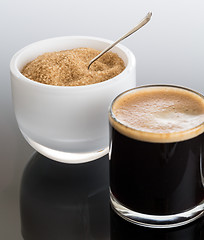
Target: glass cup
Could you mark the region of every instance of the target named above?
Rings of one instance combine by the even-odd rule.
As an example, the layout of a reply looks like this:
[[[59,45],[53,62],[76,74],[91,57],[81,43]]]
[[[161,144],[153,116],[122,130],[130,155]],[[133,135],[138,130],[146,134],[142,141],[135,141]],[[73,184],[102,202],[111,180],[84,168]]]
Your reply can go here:
[[[27,46],[16,53],[11,60],[10,66],[11,76],[11,83],[14,109],[18,125],[23,135],[30,145],[40,153],[51,159],[67,163],[80,163],[93,160],[103,156],[108,153],[108,107],[113,98],[121,92],[136,86],[136,62],[135,57],[132,52],[120,43],[111,50],[116,53],[123,59],[126,67],[124,71],[115,77],[103,82],[90,85],[80,86],[55,86],[43,84],[29,79],[21,74],[22,68],[29,62],[45,52],[50,52],[76,48],[81,47],[90,47],[98,50],[102,50],[112,43],[111,41],[99,38],[82,36],[67,36],[63,37],[53,38],[40,41]]]
[[[142,226],[156,228],[169,228],[183,225],[193,221],[203,215],[204,207],[204,180],[203,173],[204,169],[203,165],[204,161],[204,121],[190,129],[184,131],[161,133],[162,132],[154,133],[133,128],[120,120],[114,115],[113,108],[124,96],[129,96],[134,93],[136,97],[142,91],[152,91],[156,89],[173,89],[179,93],[184,93],[199,99],[204,107],[204,97],[201,95],[189,89],[173,86],[145,86],[126,91],[121,94],[113,101],[109,111],[110,131],[110,194],[112,207],[120,216],[129,221]]]

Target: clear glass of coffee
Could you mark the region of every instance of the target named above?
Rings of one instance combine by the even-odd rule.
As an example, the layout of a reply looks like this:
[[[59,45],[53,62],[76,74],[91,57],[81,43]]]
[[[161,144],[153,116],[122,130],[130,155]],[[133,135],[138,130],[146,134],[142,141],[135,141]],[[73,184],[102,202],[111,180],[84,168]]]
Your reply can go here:
[[[204,150],[204,97],[200,94],[186,88],[176,86],[162,85],[154,85],[152,86],[144,86],[129,90],[121,94],[112,102],[109,113],[110,131],[110,190],[111,204],[113,208],[120,216],[129,221],[143,226],[157,228],[167,228],[180,226],[189,223],[203,215],[204,203],[204,180],[203,176]]]

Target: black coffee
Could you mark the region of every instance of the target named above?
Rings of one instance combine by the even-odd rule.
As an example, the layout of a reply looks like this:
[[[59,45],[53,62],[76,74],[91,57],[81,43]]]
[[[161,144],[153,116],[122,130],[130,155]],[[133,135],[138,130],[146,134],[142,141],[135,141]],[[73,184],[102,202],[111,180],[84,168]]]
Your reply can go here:
[[[204,128],[203,126],[204,102],[203,98],[190,91],[168,87],[153,87],[146,90],[140,89],[121,96],[112,105],[112,114],[110,117],[110,131],[111,135],[110,150],[110,182],[111,192],[120,203],[128,208],[141,213],[163,215],[179,213],[194,207],[200,203],[204,197],[203,176],[204,166]],[[146,106],[146,110],[140,107]]]

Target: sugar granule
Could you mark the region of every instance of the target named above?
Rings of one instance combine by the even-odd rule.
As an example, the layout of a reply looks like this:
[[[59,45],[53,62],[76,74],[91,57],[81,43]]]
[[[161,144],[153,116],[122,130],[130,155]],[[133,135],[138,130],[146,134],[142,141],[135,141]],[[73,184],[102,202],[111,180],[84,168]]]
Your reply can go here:
[[[90,69],[88,71],[88,65],[91,60],[101,52],[91,48],[74,48],[76,49],[67,50],[56,52],[49,52],[39,56],[37,58],[25,65],[21,72],[24,76],[32,80],[42,83],[51,85],[62,86],[76,86],[93,84],[105,81],[114,77],[122,72],[125,68],[124,62],[117,54],[112,52],[108,52],[101,57],[91,65]]]

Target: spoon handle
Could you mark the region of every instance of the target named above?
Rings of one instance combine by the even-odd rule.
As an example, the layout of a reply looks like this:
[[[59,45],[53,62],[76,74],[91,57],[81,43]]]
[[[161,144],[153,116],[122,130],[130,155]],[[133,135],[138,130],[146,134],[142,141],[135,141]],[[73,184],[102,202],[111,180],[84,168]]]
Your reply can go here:
[[[127,33],[121,37],[112,44],[105,49],[99,54],[89,62],[88,69],[90,68],[91,64],[99,58],[105,53],[108,51],[121,41],[123,40],[138,30],[146,24],[151,18],[152,14],[150,11],[143,20],[135,27]]]

